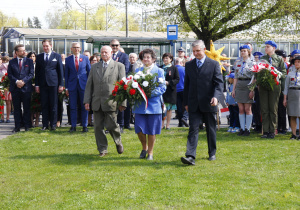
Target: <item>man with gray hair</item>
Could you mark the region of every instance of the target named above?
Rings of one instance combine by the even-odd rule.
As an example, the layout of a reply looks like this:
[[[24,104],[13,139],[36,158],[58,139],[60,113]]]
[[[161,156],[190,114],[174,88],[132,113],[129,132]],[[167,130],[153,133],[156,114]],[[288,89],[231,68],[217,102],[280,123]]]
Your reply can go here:
[[[111,58],[112,56],[112,50],[110,46],[103,46],[101,49],[101,61],[92,65],[91,69],[85,89],[84,99],[83,102],[85,105],[85,109],[89,111],[91,105],[94,115],[94,129],[97,146],[97,148],[100,154],[100,157],[104,157],[108,152],[108,145],[107,138],[104,131],[104,124],[107,129],[111,135],[115,143],[119,154],[123,153],[123,146],[121,141],[121,137],[120,128],[116,121],[117,116],[116,114],[117,108],[117,104],[111,100],[107,101],[115,86],[114,83],[122,79],[125,75],[125,68],[123,64],[115,61]],[[125,110],[126,106],[126,100],[118,107],[121,112]]]
[[[208,58],[205,54],[206,49],[203,40],[197,40],[192,45],[193,53],[195,57],[192,61],[187,62],[185,66],[184,97],[184,105],[189,114],[189,131],[187,143],[187,149],[184,157],[181,158],[182,163],[190,165],[195,165],[196,151],[198,142],[198,138],[200,121],[203,119],[206,126],[209,160],[211,161],[216,159],[216,116],[218,101],[222,95],[223,85],[223,81],[220,66],[218,62]]]

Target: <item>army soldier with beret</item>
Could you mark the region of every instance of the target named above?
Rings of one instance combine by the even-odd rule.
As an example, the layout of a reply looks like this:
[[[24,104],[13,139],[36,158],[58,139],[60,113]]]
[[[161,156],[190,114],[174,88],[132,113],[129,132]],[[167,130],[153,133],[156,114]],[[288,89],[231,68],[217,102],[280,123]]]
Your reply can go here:
[[[277,117],[278,111],[278,107],[279,97],[281,92],[284,88],[286,72],[285,65],[283,59],[279,56],[275,54],[275,52],[277,45],[275,42],[270,40],[265,42],[265,51],[266,55],[262,56],[260,60],[265,60],[282,73],[279,85],[274,85],[272,90],[268,90],[261,86],[259,88],[259,92],[261,104],[261,111],[262,119],[263,133],[262,138],[274,138],[278,119]]]

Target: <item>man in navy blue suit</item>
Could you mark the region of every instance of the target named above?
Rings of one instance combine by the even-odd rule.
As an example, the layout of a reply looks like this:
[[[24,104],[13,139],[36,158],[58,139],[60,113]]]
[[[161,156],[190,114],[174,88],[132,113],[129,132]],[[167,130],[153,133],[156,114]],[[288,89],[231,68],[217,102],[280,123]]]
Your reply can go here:
[[[23,108],[24,112],[23,116],[23,120],[25,127],[25,131],[28,131],[31,126],[31,119],[30,108],[32,88],[32,79],[34,75],[34,69],[33,60],[26,58],[25,53],[26,53],[24,45],[16,45],[14,49],[15,53],[18,56],[9,62],[8,69],[7,74],[8,72],[8,77],[10,81],[10,85],[9,90],[12,95],[12,100],[14,108],[14,115],[15,127],[12,132],[19,132],[22,118],[22,113],[21,104],[23,104]]]
[[[125,68],[125,71],[126,75],[128,74],[130,65],[129,60],[129,58],[127,54],[120,51],[120,44],[118,40],[117,39],[113,39],[110,43],[110,47],[112,48],[112,58],[113,60],[121,63],[124,64]],[[124,112],[119,112],[117,116],[117,122],[120,126],[121,133],[123,133],[124,123]]]
[[[205,56],[205,51],[206,49],[203,40],[198,40],[192,43],[193,53],[195,57],[192,61],[187,62],[185,66],[185,72],[183,101],[185,108],[188,112],[190,125],[187,143],[187,149],[184,157],[181,158],[182,163],[190,165],[195,165],[196,152],[198,141],[199,126],[202,119],[205,123],[207,136],[209,160],[212,161],[216,159],[216,116],[218,100],[224,94],[222,93],[223,87],[223,80],[219,63]]]
[[[57,116],[58,92],[63,92],[63,67],[62,62],[61,55],[52,51],[52,45],[50,40],[46,39],[42,41],[44,53],[39,54],[36,59],[35,78],[35,89],[38,94],[39,92],[41,96],[42,114],[42,122],[43,126],[41,130],[47,130],[50,122],[50,130],[56,130]]]
[[[76,131],[77,115],[77,98],[79,97],[81,113],[81,119],[83,128],[82,132],[88,132],[87,126],[88,112],[85,108],[83,103],[85,88],[87,80],[91,67],[88,57],[84,55],[80,54],[81,48],[79,42],[73,42],[71,50],[73,54],[66,58],[65,67],[65,84],[67,97],[69,95],[70,104],[71,120],[71,127],[69,132],[73,132]]]

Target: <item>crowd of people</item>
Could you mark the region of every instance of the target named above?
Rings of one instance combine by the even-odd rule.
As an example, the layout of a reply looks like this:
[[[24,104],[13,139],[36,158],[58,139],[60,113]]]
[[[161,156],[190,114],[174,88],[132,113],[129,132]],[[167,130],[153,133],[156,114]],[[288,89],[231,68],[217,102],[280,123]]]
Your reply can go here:
[[[41,114],[42,124],[41,130],[56,130],[62,123],[63,104],[65,100],[68,115],[69,133],[75,132],[79,123],[82,127],[82,133],[88,132],[88,126],[93,126],[98,150],[102,158],[108,153],[108,145],[106,134],[110,133],[116,145],[117,152],[121,154],[124,150],[121,139],[122,129],[132,129],[130,124],[134,123],[135,132],[142,145],[141,159],[153,160],[153,151],[156,135],[160,134],[162,129],[170,130],[170,122],[174,110],[178,121],[178,127],[189,126],[186,155],[180,159],[185,164],[194,165],[198,140],[198,133],[204,122],[207,135],[209,160],[216,160],[216,114],[218,110],[218,101],[223,100],[226,91],[226,104],[229,109],[229,125],[228,132],[235,133],[240,136],[249,136],[253,125],[258,132],[263,132],[262,138],[274,138],[277,133],[285,134],[287,132],[286,117],[287,113],[292,133],[291,139],[300,139],[296,134],[297,123],[296,119],[300,117],[300,50],[294,50],[290,56],[290,62],[286,61],[287,56],[285,52],[277,49],[277,44],[273,41],[265,41],[265,55],[260,52],[252,52],[252,46],[249,42],[240,47],[240,56],[232,66],[227,62],[223,62],[226,71],[222,72],[219,63],[209,58],[205,54],[206,47],[201,39],[192,43],[193,59],[187,57],[183,48],[178,49],[176,58],[170,53],[164,53],[162,57],[163,65],[158,66],[155,52],[151,49],[144,49],[138,54],[134,53],[126,54],[119,41],[114,38],[109,45],[101,47],[100,53],[90,54],[89,50],[81,53],[80,43],[74,42],[71,47],[72,54],[67,56],[53,52],[51,41],[45,38],[42,42],[44,52],[38,55],[34,52],[27,53],[24,45],[17,45],[14,49],[14,57],[11,61],[7,56],[1,57],[0,76],[8,75],[10,83],[9,90],[5,88],[6,117],[2,114],[0,123],[9,123],[11,108],[13,108],[15,126],[12,132],[19,132],[23,126],[27,132],[31,127],[38,127]],[[115,102],[107,100],[114,89],[115,82],[140,71],[159,75],[156,79],[161,81],[148,99],[148,107],[141,105],[131,107],[128,101],[124,101],[118,108]],[[251,89],[256,80],[253,70],[253,66],[262,61],[266,62],[276,68],[281,74],[279,84],[275,85],[271,89],[255,86]]]

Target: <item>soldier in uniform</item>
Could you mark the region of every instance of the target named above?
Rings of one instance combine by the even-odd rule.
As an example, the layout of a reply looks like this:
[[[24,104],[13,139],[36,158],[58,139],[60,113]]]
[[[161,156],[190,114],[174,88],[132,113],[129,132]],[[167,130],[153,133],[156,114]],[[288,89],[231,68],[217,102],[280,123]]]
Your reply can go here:
[[[259,92],[261,104],[261,111],[262,119],[263,133],[262,138],[269,138],[273,139],[275,136],[275,132],[277,124],[278,118],[277,116],[278,112],[278,104],[280,93],[284,88],[285,77],[286,75],[286,71],[283,59],[279,56],[274,53],[278,45],[273,41],[265,41],[265,51],[266,55],[262,56],[260,60],[265,60],[282,73],[279,85],[274,85],[272,90],[268,90],[263,87],[259,87]]]
[[[254,91],[250,91],[248,86],[254,73],[250,70],[253,65],[253,61],[251,59],[251,54],[249,45],[244,45],[240,47],[241,55],[240,59],[236,60],[234,84],[232,94],[238,104],[239,110],[240,132],[237,134],[240,136],[250,136],[250,129],[252,122],[252,112],[251,108],[253,101]]]

